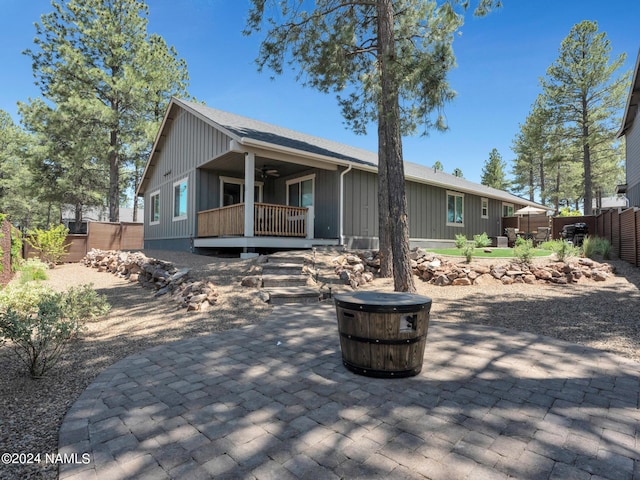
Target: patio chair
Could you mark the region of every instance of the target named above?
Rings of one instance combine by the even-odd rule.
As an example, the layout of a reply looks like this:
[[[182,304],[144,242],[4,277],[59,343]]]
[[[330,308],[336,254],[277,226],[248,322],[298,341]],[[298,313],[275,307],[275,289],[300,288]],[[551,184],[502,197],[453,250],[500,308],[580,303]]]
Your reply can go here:
[[[508,247],[512,247],[514,246],[517,239],[516,230],[515,228],[514,228],[509,227],[505,228],[505,234],[507,238]]]
[[[535,234],[533,239],[534,241],[534,245],[536,246],[540,244],[549,240],[550,228],[548,227],[540,227]]]

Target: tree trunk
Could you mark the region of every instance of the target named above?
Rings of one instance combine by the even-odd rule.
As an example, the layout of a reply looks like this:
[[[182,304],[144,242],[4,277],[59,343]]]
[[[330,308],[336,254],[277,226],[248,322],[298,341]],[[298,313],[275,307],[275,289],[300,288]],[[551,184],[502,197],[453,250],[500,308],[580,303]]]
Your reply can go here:
[[[583,153],[584,186],[584,215],[592,215],[592,178],[590,154],[588,115],[588,107],[586,98],[583,98],[582,105],[583,110],[582,113],[582,131]]]
[[[378,229],[379,233],[380,276],[384,278],[392,277],[393,273],[393,259],[391,241],[391,233],[389,205],[388,170],[387,165],[386,148],[387,150],[385,133],[386,127],[386,121],[380,106],[378,117],[378,213],[379,225]]]
[[[109,184],[109,222],[119,222],[119,175],[120,159],[117,147],[117,131],[113,130],[112,129],[111,134],[109,158],[110,186]]]
[[[401,292],[416,292],[410,260],[409,232],[405,188],[404,168],[402,156],[402,141],[400,131],[399,91],[397,74],[394,70],[395,53],[393,0],[381,0],[377,3],[379,63],[381,78],[381,93],[379,113],[379,151],[382,155],[379,163],[386,162],[387,174],[389,218],[394,284],[394,290]],[[385,233],[381,231],[381,238]]]
[[[82,204],[76,203],[75,208],[74,229],[72,233],[79,233],[81,228],[82,218],[83,218],[82,213]]]

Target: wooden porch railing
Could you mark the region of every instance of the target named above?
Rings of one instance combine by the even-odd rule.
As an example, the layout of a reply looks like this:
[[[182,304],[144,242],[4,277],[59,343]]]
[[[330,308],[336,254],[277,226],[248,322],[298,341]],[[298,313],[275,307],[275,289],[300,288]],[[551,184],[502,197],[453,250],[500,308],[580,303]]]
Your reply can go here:
[[[244,203],[241,203],[214,209],[198,212],[198,237],[240,236],[244,235]]]
[[[263,236],[306,237],[306,230],[307,208],[261,203],[254,203],[254,235]],[[244,236],[244,220],[245,204],[241,203],[220,208],[198,212],[198,237]]]

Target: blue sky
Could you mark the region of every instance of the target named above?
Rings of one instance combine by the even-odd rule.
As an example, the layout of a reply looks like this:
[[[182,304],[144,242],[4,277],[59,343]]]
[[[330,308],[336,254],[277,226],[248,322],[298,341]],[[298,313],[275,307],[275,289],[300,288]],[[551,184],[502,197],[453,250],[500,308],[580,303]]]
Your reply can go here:
[[[624,52],[628,55],[625,68],[629,70],[633,67],[640,44],[636,20],[640,17],[640,1],[630,0],[503,0],[503,8],[484,18],[468,16],[454,45],[458,66],[448,77],[457,97],[444,110],[450,128],[446,133],[432,132],[426,137],[404,138],[404,160],[431,166],[438,159],[448,173],[459,167],[467,179],[479,182],[483,165],[494,147],[508,164],[513,159],[512,142],[540,90],[538,81],[557,57],[560,45],[573,25],[583,20],[596,20],[611,42],[613,57]],[[375,125],[367,136],[357,136],[345,128],[334,94],[324,95],[296,83],[294,74],[290,73],[271,79],[271,72],[258,73],[254,61],[258,51],[260,37],[246,37],[241,34],[249,6],[249,0],[146,0],[150,7],[149,31],[162,35],[187,62],[191,81],[190,93],[210,106],[377,152],[377,142]],[[18,121],[16,102],[40,96],[33,82],[30,60],[20,52],[32,46],[35,33],[34,22],[52,9],[48,0],[0,0],[0,66],[0,108],[10,113]]]

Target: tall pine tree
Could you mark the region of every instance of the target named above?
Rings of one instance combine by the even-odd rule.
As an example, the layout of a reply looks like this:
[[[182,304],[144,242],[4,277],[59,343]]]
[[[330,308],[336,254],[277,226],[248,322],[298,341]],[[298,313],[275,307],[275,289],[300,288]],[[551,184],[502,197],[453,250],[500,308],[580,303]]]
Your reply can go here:
[[[490,153],[488,159],[483,167],[481,180],[481,184],[502,190],[509,188],[510,184],[506,178],[506,174],[504,170],[507,164],[503,160],[498,150],[495,147]]]
[[[150,144],[149,125],[158,124],[158,111],[163,111],[171,95],[185,96],[188,79],[185,61],[179,59],[174,47],[168,47],[161,37],[147,32],[148,7],[144,2],[136,0],[72,0],[61,2],[53,0],[54,11],[41,17],[41,23],[36,25],[35,47],[24,52],[32,58],[34,75],[43,95],[47,101],[62,108],[77,123],[83,125],[91,124],[99,134],[89,140],[100,142],[93,145],[93,150],[104,155],[101,160],[108,165],[109,177],[108,205],[110,221],[118,221],[121,190],[121,174],[125,163],[144,155]],[[80,138],[73,140],[78,145],[83,144]],[[81,148],[87,148],[86,140]]]

